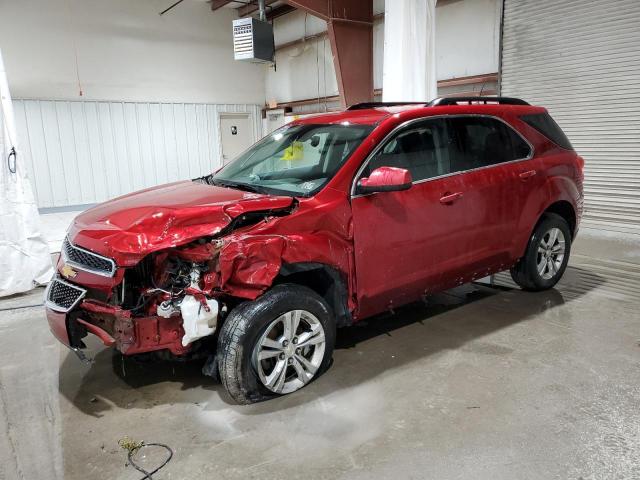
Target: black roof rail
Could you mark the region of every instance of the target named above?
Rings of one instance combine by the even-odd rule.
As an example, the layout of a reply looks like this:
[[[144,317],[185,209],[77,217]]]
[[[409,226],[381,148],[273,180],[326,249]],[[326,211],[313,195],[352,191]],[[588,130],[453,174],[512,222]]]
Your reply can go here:
[[[420,105],[426,106],[430,103],[426,101],[424,102],[367,102],[355,104],[348,107],[347,110],[360,110],[378,108],[399,106]]]
[[[437,106],[456,105],[461,102],[470,103],[496,103],[504,105],[530,105],[529,103],[521,99],[508,97],[494,97],[484,96],[480,97],[468,96],[457,97],[454,96],[450,97],[443,97],[432,100],[428,105],[431,106]]]

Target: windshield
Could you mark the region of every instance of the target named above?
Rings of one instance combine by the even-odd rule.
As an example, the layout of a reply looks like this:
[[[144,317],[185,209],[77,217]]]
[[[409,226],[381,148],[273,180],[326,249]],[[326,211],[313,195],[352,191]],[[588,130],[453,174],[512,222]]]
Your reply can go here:
[[[296,196],[311,196],[327,183],[372,130],[372,126],[358,125],[298,125],[283,127],[270,134],[234,160],[208,180],[215,185],[225,186],[263,193],[286,194]]]

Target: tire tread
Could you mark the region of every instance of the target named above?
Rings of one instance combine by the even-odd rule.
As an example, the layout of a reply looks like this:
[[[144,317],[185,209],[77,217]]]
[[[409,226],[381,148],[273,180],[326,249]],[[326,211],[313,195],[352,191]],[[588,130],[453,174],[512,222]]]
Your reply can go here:
[[[525,291],[538,291],[552,288],[562,276],[566,267],[570,253],[572,240],[571,231],[568,224],[564,218],[557,214],[548,212],[544,214],[534,229],[529,241],[524,255],[510,270],[513,281]],[[532,256],[537,255],[538,237],[553,226],[560,227],[565,235],[565,240],[566,260],[560,274],[550,286],[543,284],[536,271],[531,267],[532,263]]]
[[[275,287],[256,300],[242,303],[231,311],[223,325],[219,336],[217,353],[220,378],[222,384],[231,397],[240,404],[250,404],[278,396],[276,393],[261,391],[250,386],[243,370],[247,366],[242,364],[245,357],[244,343],[254,320],[253,314],[262,312],[277,304],[281,300],[285,300],[293,294],[299,298],[303,295],[316,301],[322,306],[333,325],[334,332],[332,336],[325,332],[328,340],[335,337],[335,322],[330,309],[322,297],[309,288],[298,285],[284,284]],[[314,379],[320,376],[329,364],[333,348],[333,341],[328,341],[324,364],[318,371]]]

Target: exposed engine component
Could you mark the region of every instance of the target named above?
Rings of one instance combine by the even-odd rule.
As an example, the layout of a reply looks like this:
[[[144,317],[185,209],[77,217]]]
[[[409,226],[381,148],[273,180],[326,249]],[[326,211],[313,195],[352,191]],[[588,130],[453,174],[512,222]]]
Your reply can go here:
[[[190,282],[190,287],[194,289],[200,289],[199,283],[201,274],[200,269],[196,266],[194,265],[191,270],[189,274]]]
[[[186,346],[195,340],[213,334],[216,330],[219,306],[216,300],[206,298],[202,292],[197,298],[193,295],[186,295],[179,304],[179,308],[183,319],[183,327],[185,334],[182,339],[182,345]],[[189,276],[190,281],[189,290],[201,292],[200,284],[201,272],[201,267],[193,263]]]
[[[180,309],[175,306],[172,301],[164,301],[157,305],[157,315],[164,318],[170,318],[172,315],[180,313]]]
[[[200,267],[177,257],[172,256],[167,259],[165,265],[156,274],[156,279],[157,283],[155,287],[168,291],[173,295],[179,295],[186,287],[193,286],[195,278],[196,286],[200,276]]]
[[[213,334],[216,330],[219,307],[217,300],[206,298],[200,286],[202,272],[206,270],[207,266],[187,262],[178,258],[168,258],[167,266],[161,275],[165,294],[170,294],[171,298],[163,301],[157,305],[157,315],[168,319],[175,314],[181,314],[183,322],[183,328],[185,333],[182,339],[182,343],[185,347],[197,339]]]
[[[216,299],[210,298],[215,277],[213,271],[215,264],[207,256],[208,250],[195,261],[181,257],[181,252],[163,252],[155,255],[151,255],[133,269],[128,270],[122,282],[113,292],[113,302],[110,308],[115,312],[123,312],[123,322],[130,322],[129,318],[153,333],[153,338],[163,339],[162,335],[156,332],[162,323],[164,330],[181,344],[179,348],[189,347],[194,341],[215,334],[219,315],[226,310]],[[103,322],[110,332],[115,330],[114,326]]]
[[[183,327],[185,334],[182,339],[182,345],[185,346],[200,338],[213,334],[216,331],[219,306],[217,301],[213,299],[205,299],[205,304],[191,295],[186,295],[180,304],[180,309],[183,321]]]

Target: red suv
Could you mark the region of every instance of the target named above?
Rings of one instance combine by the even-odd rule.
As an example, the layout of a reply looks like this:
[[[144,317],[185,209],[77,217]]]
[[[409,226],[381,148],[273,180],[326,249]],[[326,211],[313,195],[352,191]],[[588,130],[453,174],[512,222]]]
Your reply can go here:
[[[54,278],[46,291],[47,318],[54,335],[82,358],[83,339],[89,332],[127,356],[152,356],[161,359],[207,358],[204,371],[219,376],[230,395],[239,403],[249,403],[298,390],[328,369],[338,327],[350,325],[364,318],[448,288],[508,269],[523,290],[551,289],[564,273],[582,212],[583,161],[545,109],[514,98],[443,98],[423,104],[359,104],[343,112],[295,121],[269,135],[213,175],[142,190],[99,205],[78,216],[69,229]]]

